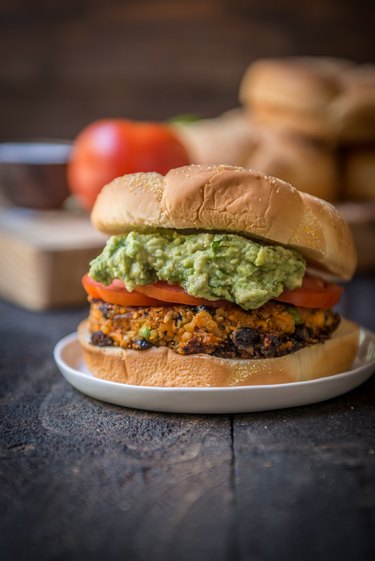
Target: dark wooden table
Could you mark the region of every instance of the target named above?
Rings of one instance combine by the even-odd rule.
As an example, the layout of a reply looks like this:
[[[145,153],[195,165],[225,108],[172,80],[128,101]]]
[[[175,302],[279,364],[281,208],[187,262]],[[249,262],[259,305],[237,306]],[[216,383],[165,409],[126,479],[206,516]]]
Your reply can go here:
[[[67,384],[57,370],[52,357],[53,347],[60,338],[70,332],[87,313],[87,309],[31,313],[1,302],[1,384],[0,557],[1,561],[44,560],[161,560],[267,561],[276,560],[373,560],[375,528],[375,377],[346,395],[320,404],[278,411],[251,414],[203,416],[160,414],[121,408],[96,401],[80,394]],[[375,331],[375,279],[370,276],[359,276],[348,288],[342,307],[346,315]]]

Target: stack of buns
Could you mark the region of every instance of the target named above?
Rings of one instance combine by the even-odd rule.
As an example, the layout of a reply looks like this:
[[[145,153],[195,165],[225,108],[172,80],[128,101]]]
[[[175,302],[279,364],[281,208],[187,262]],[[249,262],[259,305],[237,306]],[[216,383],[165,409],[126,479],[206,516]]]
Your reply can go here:
[[[294,135],[296,142],[312,142],[319,146],[325,160],[330,155],[333,165],[336,169],[336,186],[328,189],[326,198],[330,200],[344,199],[359,200],[375,199],[375,65],[357,65],[350,61],[342,59],[303,57],[281,59],[262,59],[251,64],[245,73],[240,86],[240,98],[250,122],[273,131],[273,134],[285,133]],[[318,180],[321,178],[318,166],[315,173]],[[302,190],[305,185],[298,185]]]

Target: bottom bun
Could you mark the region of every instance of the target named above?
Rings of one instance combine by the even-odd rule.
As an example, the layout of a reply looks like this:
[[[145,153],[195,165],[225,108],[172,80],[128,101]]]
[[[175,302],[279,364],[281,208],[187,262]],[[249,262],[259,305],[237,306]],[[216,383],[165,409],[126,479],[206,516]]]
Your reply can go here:
[[[310,380],[335,374],[350,369],[357,352],[359,337],[359,326],[347,320],[343,320],[331,339],[323,343],[310,346],[291,354],[276,358],[251,360],[247,359],[224,359],[204,354],[180,355],[166,347],[153,348],[142,351],[112,347],[98,347],[90,344],[90,335],[87,319],[78,326],[78,339],[82,349],[85,362],[92,373],[97,377],[111,381],[142,386],[177,387],[226,387],[285,383]]]

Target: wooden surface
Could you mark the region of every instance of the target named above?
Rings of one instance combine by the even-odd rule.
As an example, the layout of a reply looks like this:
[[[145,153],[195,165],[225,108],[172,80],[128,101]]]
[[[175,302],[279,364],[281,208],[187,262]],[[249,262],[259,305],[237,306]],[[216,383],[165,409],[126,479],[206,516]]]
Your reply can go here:
[[[177,114],[192,112],[205,116],[215,116],[238,105],[238,85],[248,64],[258,57],[310,54],[346,57],[361,62],[373,62],[375,58],[373,35],[374,5],[366,0],[359,5],[355,0],[316,0],[309,2],[294,0],[204,0],[143,0],[133,1],[63,0],[47,1],[2,0],[0,4],[0,96],[1,138],[53,137],[70,139],[92,120],[105,117],[124,117],[140,119],[165,119]]]
[[[2,267],[0,278],[0,296],[31,309],[42,309],[64,305],[85,303],[86,297],[81,285],[81,278],[87,271],[89,261],[102,250],[106,237],[94,230],[89,221],[88,216],[66,211],[37,211],[14,207],[0,210],[0,251]]]
[[[73,330],[87,312],[87,308],[34,313],[0,302],[1,389],[0,508],[0,558],[4,561],[96,560],[175,561],[289,561],[293,559],[328,561],[373,561],[375,553],[375,377],[353,391],[341,397],[316,405],[256,414],[203,416],[160,414],[132,410],[104,404],[80,394],[67,384],[57,370],[52,358],[52,348],[60,338]],[[340,309],[349,317],[375,331],[375,276],[358,276],[348,287]]]

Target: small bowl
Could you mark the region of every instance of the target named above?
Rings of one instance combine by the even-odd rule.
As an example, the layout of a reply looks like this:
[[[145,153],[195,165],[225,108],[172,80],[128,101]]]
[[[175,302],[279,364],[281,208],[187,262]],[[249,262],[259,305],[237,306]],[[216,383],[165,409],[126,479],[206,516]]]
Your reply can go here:
[[[69,195],[69,191],[66,177],[67,167],[70,156],[72,143],[65,141],[51,141],[37,140],[39,141],[9,142],[0,143],[0,189],[6,200],[15,205],[35,209],[55,209],[60,207]]]

